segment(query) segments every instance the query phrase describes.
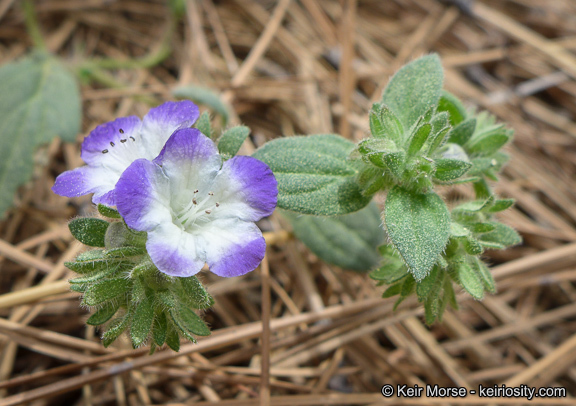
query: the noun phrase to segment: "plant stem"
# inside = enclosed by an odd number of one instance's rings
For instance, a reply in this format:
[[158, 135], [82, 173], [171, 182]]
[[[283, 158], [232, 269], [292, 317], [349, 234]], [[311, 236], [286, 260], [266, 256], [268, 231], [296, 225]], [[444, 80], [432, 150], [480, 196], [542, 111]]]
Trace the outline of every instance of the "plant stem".
[[29, 34], [35, 47], [42, 51], [46, 51], [47, 47], [41, 32], [40, 28], [34, 8], [32, 0], [25, 0], [23, 4], [23, 8], [25, 20], [26, 27]]
[[153, 51], [141, 58], [129, 59], [101, 58], [89, 59], [82, 62], [77, 66], [77, 69], [83, 71], [91, 71], [99, 69], [143, 69], [155, 66], [167, 58], [171, 52], [171, 40], [176, 26], [174, 21], [171, 17], [161, 43], [157, 50]]

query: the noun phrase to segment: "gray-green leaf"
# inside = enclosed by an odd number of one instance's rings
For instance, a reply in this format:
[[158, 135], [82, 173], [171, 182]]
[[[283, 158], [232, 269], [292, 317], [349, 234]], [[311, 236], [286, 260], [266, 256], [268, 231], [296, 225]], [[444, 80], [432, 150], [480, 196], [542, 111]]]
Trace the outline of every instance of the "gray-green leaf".
[[278, 207], [305, 214], [324, 215], [340, 215], [356, 211], [366, 206], [371, 198], [363, 196], [356, 180], [358, 165], [348, 159], [349, 154], [355, 146], [352, 142], [334, 134], [319, 135], [288, 137], [272, 140], [256, 151], [252, 156], [268, 164], [278, 181]]
[[417, 193], [407, 190], [400, 186], [395, 186], [389, 193], [386, 201], [385, 214], [385, 224], [391, 241], [398, 250], [416, 281], [420, 281], [427, 275], [446, 245], [450, 231], [450, 215], [445, 204], [439, 196], [432, 192], [424, 194]]
[[295, 235], [313, 252], [326, 262], [334, 264], [343, 268], [359, 271], [367, 271], [375, 267], [381, 259], [376, 248], [383, 242], [385, 235], [381, 222], [378, 207], [374, 202], [365, 208], [357, 212], [341, 216], [329, 217], [322, 217], [297, 214], [283, 211], [282, 215], [290, 221]]
[[80, 131], [81, 103], [78, 86], [73, 75], [54, 57], [43, 54], [36, 54], [14, 63], [7, 64], [0, 68], [0, 132], [0, 218], [12, 204], [14, 194], [18, 187], [29, 180], [33, 170], [33, 157], [35, 149], [42, 144], [47, 143], [57, 136], [66, 141], [74, 141], [76, 134]]
[[77, 240], [86, 245], [94, 247], [105, 247], [105, 235], [110, 223], [104, 220], [88, 217], [90, 218], [77, 218], [72, 220], [68, 225], [70, 231]]
[[219, 138], [217, 143], [220, 154], [225, 154], [229, 156], [235, 156], [245, 139], [249, 136], [250, 132], [250, 128], [243, 126], [235, 126], [225, 131]]
[[382, 102], [390, 108], [403, 125], [405, 129], [411, 128], [413, 124], [431, 108], [437, 104], [440, 98], [443, 84], [443, 71], [440, 59], [437, 54], [432, 54], [420, 58], [404, 66], [392, 77], [383, 94], [382, 98]]

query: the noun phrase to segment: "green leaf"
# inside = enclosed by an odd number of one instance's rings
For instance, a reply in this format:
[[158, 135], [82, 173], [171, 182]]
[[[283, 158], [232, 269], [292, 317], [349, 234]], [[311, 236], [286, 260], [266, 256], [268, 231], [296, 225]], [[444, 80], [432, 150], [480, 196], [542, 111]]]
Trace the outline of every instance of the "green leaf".
[[197, 121], [194, 126], [196, 128], [203, 134], [209, 138], [212, 138], [213, 132], [212, 134], [211, 122], [209, 113], [205, 111], [205, 112], [202, 113]]
[[466, 143], [465, 148], [469, 154], [479, 156], [489, 156], [493, 154], [508, 142], [511, 140], [511, 133], [502, 125], [488, 130], [487, 130], [479, 134], [476, 134]]
[[405, 277], [408, 273], [407, 269], [403, 263], [399, 262], [389, 262], [377, 269], [371, 272], [369, 276], [375, 280], [382, 281], [387, 284], [392, 284], [400, 280]]
[[494, 201], [494, 203], [489, 207], [485, 210], [486, 212], [493, 213], [500, 212], [505, 210], [513, 206], [515, 202], [515, 199], [501, 199]]
[[465, 174], [472, 166], [471, 163], [455, 159], [438, 159], [435, 161], [436, 167], [436, 171], [433, 177], [441, 181], [450, 181], [458, 178]]
[[349, 160], [348, 156], [355, 146], [352, 142], [334, 134], [318, 135], [280, 138], [270, 141], [256, 151], [253, 156], [267, 164], [272, 170], [278, 182], [278, 207], [305, 214], [324, 215], [340, 215], [356, 211], [366, 206], [371, 199], [363, 195], [356, 181], [359, 166], [354, 162]]
[[404, 128], [398, 119], [394, 114], [387, 106], [380, 103], [374, 103], [369, 117], [371, 132], [375, 138], [384, 138], [392, 140], [397, 145], [403, 145], [404, 141]]
[[474, 133], [476, 126], [476, 118], [472, 118], [462, 122], [456, 126], [451, 129], [448, 135], [448, 142], [453, 143], [459, 145], [463, 145], [467, 143], [470, 139]]
[[456, 281], [473, 297], [478, 300], [482, 299], [484, 295], [484, 287], [479, 275], [468, 263], [464, 262], [459, 262], [454, 265], [451, 274]]
[[192, 276], [190, 277], [182, 277], [176, 278], [176, 283], [174, 286], [174, 292], [176, 296], [178, 296], [181, 301], [196, 309], [205, 309], [210, 307], [214, 304], [214, 300], [204, 287], [200, 282], [196, 276]]
[[443, 279], [444, 273], [438, 266], [433, 266], [433, 267], [429, 275], [422, 280], [416, 284], [416, 291], [419, 301], [421, 302], [428, 298], [428, 297], [432, 295], [437, 296], [440, 294], [440, 290], [443, 283]]
[[197, 342], [193, 335], [206, 336], [210, 335], [210, 330], [203, 320], [192, 310], [184, 306], [179, 306], [177, 310], [173, 309], [169, 310], [170, 314], [175, 325], [186, 338], [193, 342]]
[[456, 222], [452, 222], [450, 225], [450, 235], [457, 238], [466, 237], [470, 234], [470, 232], [467, 228]]
[[408, 156], [416, 156], [420, 151], [422, 147], [427, 140], [430, 134], [432, 129], [431, 124], [427, 123], [421, 126], [415, 131], [410, 140], [408, 145], [407, 152]]
[[172, 90], [172, 95], [179, 98], [186, 98], [191, 100], [198, 104], [202, 104], [210, 108], [215, 112], [221, 115], [223, 124], [225, 126], [229, 118], [229, 114], [230, 108], [220, 97], [217, 93], [210, 89], [205, 87], [188, 85], [186, 86], [178, 87]]
[[482, 245], [474, 238], [470, 236], [463, 240], [463, 245], [465, 250], [467, 254], [472, 255], [478, 255], [483, 253], [484, 249]]
[[454, 310], [458, 310], [459, 307], [457, 301], [451, 278], [445, 278], [444, 285], [444, 300], [445, 302], [450, 304], [450, 305]]
[[232, 157], [235, 156], [245, 140], [250, 134], [250, 128], [243, 126], [235, 126], [225, 131], [219, 138], [217, 143], [220, 154], [224, 154]]
[[74, 77], [61, 63], [57, 58], [43, 54], [34, 54], [17, 62], [4, 65], [0, 69], [0, 142], [0, 219], [12, 204], [14, 195], [18, 187], [29, 180], [32, 174], [34, 152], [39, 145], [47, 143], [57, 136], [72, 143], [80, 129], [81, 111], [81, 101], [78, 86]]
[[142, 255], [146, 253], [145, 247], [133, 247], [130, 246], [126, 247], [122, 247], [114, 248], [107, 250], [105, 254], [107, 258], [124, 258], [137, 256]]
[[474, 223], [469, 225], [470, 230], [475, 233], [484, 233], [489, 232], [494, 230], [495, 228], [494, 224], [490, 223]]
[[98, 204], [97, 208], [98, 208], [99, 213], [104, 216], [110, 218], [119, 219], [122, 217], [121, 216], [118, 211], [110, 207], [106, 206], [102, 204]]
[[95, 313], [90, 316], [86, 322], [86, 324], [94, 326], [98, 326], [103, 324], [110, 320], [118, 310], [120, 306], [120, 301], [114, 301], [110, 302], [104, 304], [102, 308], [98, 309]]
[[431, 54], [420, 58], [404, 66], [392, 77], [383, 94], [382, 98], [382, 102], [387, 105], [403, 125], [405, 129], [411, 128], [418, 120], [422, 116], [437, 104], [440, 98], [443, 84], [443, 72], [440, 58], [435, 54]]
[[303, 242], [314, 253], [323, 260], [343, 268], [358, 271], [367, 271], [379, 264], [381, 258], [377, 251], [377, 247], [384, 241], [385, 234], [382, 228], [378, 207], [374, 202], [357, 212], [341, 216], [327, 217], [321, 217], [284, 212], [280, 213], [290, 221], [295, 236]]
[[478, 237], [480, 243], [489, 248], [502, 249], [511, 246], [519, 244], [522, 242], [522, 238], [515, 230], [508, 226], [498, 222], [494, 222], [490, 223], [494, 226], [494, 230], [490, 232], [483, 234]]
[[108, 279], [96, 284], [88, 289], [83, 298], [83, 304], [90, 306], [95, 306], [113, 299], [128, 292], [131, 286], [131, 281], [124, 278], [115, 278], [113, 279]]
[[92, 283], [105, 278], [105, 277], [113, 275], [119, 268], [118, 264], [114, 264], [106, 267], [99, 271], [88, 273], [90, 274], [80, 277], [74, 278], [69, 281], [70, 284], [83, 284]]
[[443, 90], [439, 101], [437, 111], [444, 111], [448, 113], [451, 126], [455, 126], [459, 124], [464, 121], [467, 115], [466, 109], [458, 98], [452, 94], [444, 90]]
[[389, 287], [383, 294], [382, 298], [387, 298], [398, 295], [401, 293], [404, 281], [403, 280]]
[[104, 268], [108, 268], [110, 261], [105, 255], [105, 250], [93, 250], [82, 253], [72, 261], [63, 263], [67, 267], [77, 273], [84, 274], [90, 273]]
[[122, 317], [114, 319], [110, 324], [107, 330], [102, 336], [102, 343], [104, 347], [107, 347], [119, 337], [125, 330], [128, 326], [132, 318], [130, 312]]
[[365, 165], [360, 171], [357, 177], [357, 182], [360, 188], [363, 195], [368, 197], [385, 188], [388, 180], [382, 169], [375, 167], [371, 165]]
[[169, 323], [168, 325], [168, 329], [166, 337], [166, 343], [173, 351], [178, 352], [180, 348], [180, 339], [177, 328], [172, 324], [174, 323]]
[[154, 300], [153, 296], [146, 296], [141, 302], [136, 305], [133, 320], [130, 329], [130, 334], [132, 342], [134, 348], [137, 348], [145, 342], [151, 330], [154, 319]]
[[387, 197], [385, 211], [385, 224], [391, 241], [398, 250], [416, 281], [420, 281], [427, 275], [446, 245], [449, 237], [450, 227], [450, 215], [445, 204], [439, 196], [432, 192], [424, 194], [420, 194], [409, 191], [399, 186], [395, 186], [389, 193]]
[[107, 221], [100, 219], [88, 217], [89, 218], [77, 218], [72, 220], [68, 225], [70, 231], [77, 240], [86, 245], [94, 247], [105, 247], [105, 235], [110, 223]]
[[483, 283], [486, 290], [493, 294], [497, 293], [496, 292], [496, 286], [495, 281], [489, 269], [483, 262], [483, 261], [476, 257], [472, 257], [470, 263], [472, 267], [473, 267], [480, 277]]
[[155, 343], [159, 346], [163, 345], [166, 340], [167, 336], [168, 325], [166, 316], [165, 312], [161, 311], [155, 319], [153, 325], [153, 338]]
[[392, 174], [398, 179], [402, 178], [405, 168], [406, 155], [405, 151], [401, 150], [400, 151], [384, 154], [383, 159], [386, 165]]
[[453, 212], [479, 212], [491, 206], [494, 200], [494, 196], [491, 196], [487, 199], [483, 200], [479, 200], [469, 201], [459, 205], [453, 209]]

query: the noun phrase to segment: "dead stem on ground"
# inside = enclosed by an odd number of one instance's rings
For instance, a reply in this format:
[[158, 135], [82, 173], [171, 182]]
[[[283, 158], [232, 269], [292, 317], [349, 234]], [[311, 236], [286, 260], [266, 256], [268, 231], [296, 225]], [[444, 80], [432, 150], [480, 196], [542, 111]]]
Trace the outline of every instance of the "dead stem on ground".
[[[0, 225], [0, 405], [192, 404], [245, 405], [267, 404], [268, 395], [272, 405], [375, 404], [385, 401], [379, 392], [383, 383], [474, 387], [493, 384], [566, 387], [570, 397], [576, 395], [576, 245], [568, 243], [576, 239], [576, 123], [576, 6], [572, 0], [484, 1], [469, 2], [471, 8], [459, 9], [451, 1], [413, 0], [368, 0], [232, 1], [188, 0], [188, 11], [179, 22], [171, 56], [155, 68], [111, 71], [119, 87], [83, 85], [84, 110], [83, 135], [101, 123], [122, 115], [145, 113], [150, 105], [168, 99], [173, 86], [193, 83], [218, 89], [237, 112], [233, 119], [252, 128], [251, 142], [243, 147], [246, 154], [269, 139], [283, 135], [340, 132], [357, 141], [367, 134], [367, 110], [396, 68], [422, 53], [439, 52], [446, 68], [446, 87], [471, 105], [487, 109], [516, 130], [515, 143], [508, 148], [512, 158], [497, 192], [518, 201], [502, 218], [523, 233], [524, 245], [502, 252], [489, 252], [500, 292], [480, 302], [463, 299], [461, 311], [447, 313], [443, 323], [429, 328], [423, 325], [418, 304], [410, 300], [394, 314], [391, 301], [379, 299], [382, 291], [368, 277], [325, 265], [294, 240], [275, 218], [262, 223], [269, 245], [266, 262], [255, 272], [234, 281], [204, 275], [218, 304], [205, 315], [213, 328], [213, 335], [183, 346], [179, 354], [164, 350], [147, 357], [147, 349], [131, 350], [122, 342], [105, 350], [83, 323], [87, 315], [65, 284], [70, 274], [62, 264], [83, 249], [72, 240], [64, 224], [72, 216], [94, 211], [88, 198], [66, 199], [50, 192], [56, 174], [81, 165], [77, 145], [63, 145], [56, 140], [43, 151], [48, 167], [38, 167], [33, 182], [22, 188], [13, 209]], [[74, 65], [84, 57], [135, 58], [145, 55], [157, 48], [169, 14], [163, 2], [48, 0], [35, 2], [48, 48]], [[24, 55], [30, 46], [18, 1], [0, 0], [0, 59], [4, 64]], [[450, 404], [483, 404], [481, 398], [450, 399]], [[444, 400], [421, 398], [403, 404], [445, 404]], [[573, 399], [549, 399], [532, 404], [573, 404]], [[464, 187], [451, 194], [454, 199], [469, 193]], [[499, 399], [497, 404], [517, 404], [516, 399]]]

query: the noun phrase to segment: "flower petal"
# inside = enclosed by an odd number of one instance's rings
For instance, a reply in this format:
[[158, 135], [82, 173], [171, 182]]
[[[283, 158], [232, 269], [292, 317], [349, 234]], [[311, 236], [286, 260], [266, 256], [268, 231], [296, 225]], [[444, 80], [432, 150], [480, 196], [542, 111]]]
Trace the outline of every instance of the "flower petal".
[[213, 186], [215, 198], [219, 203], [218, 215], [224, 217], [236, 217], [246, 221], [257, 221], [273, 212], [277, 203], [277, 182], [270, 168], [264, 163], [254, 158], [246, 156], [237, 156], [224, 163], [222, 168], [215, 180]]
[[264, 258], [266, 246], [265, 241], [260, 230], [254, 223], [242, 221], [238, 219], [219, 219], [213, 221], [204, 227], [198, 237], [199, 242], [206, 257], [206, 261], [210, 267], [210, 271], [222, 277], [231, 277], [243, 275], [255, 269]]
[[157, 107], [153, 108], [147, 113], [143, 119], [142, 134], [142, 140], [145, 150], [153, 152], [154, 155], [146, 158], [151, 159], [155, 158], [174, 131], [192, 126], [199, 116], [199, 109], [195, 104], [188, 100], [176, 102], [166, 102]]
[[169, 191], [169, 182], [159, 166], [145, 159], [137, 159], [122, 174], [116, 185], [115, 194], [116, 206], [128, 226], [139, 231], [150, 231], [163, 224], [168, 223], [172, 224], [172, 215], [170, 210]]
[[134, 160], [143, 156], [139, 155], [141, 146], [140, 131], [142, 123], [138, 117], [134, 116], [115, 119], [117, 120], [100, 125], [93, 130], [90, 134], [83, 142], [81, 156], [84, 161], [90, 165], [101, 165], [113, 169], [118, 175]]
[[214, 143], [197, 129], [182, 129], [175, 132], [166, 143], [161, 153], [154, 161], [161, 166], [164, 172], [171, 182], [171, 189], [172, 207], [177, 210], [189, 204], [195, 196], [194, 190], [200, 190], [197, 194], [204, 195], [208, 193], [211, 185], [221, 165], [221, 158]]
[[194, 275], [200, 271], [205, 263], [203, 255], [199, 255], [198, 251], [197, 242], [194, 236], [183, 231], [177, 226], [171, 223], [164, 223], [148, 234], [148, 239], [146, 245], [148, 253], [153, 262], [160, 271], [168, 275], [180, 277], [186, 277]]
[[110, 205], [114, 204], [112, 200], [107, 194], [114, 186], [115, 179], [113, 180], [108, 176], [105, 169], [101, 167], [93, 167], [85, 166], [73, 170], [64, 172], [58, 176], [52, 189], [58, 195], [69, 197], [78, 197], [90, 193], [94, 193], [93, 202]]

